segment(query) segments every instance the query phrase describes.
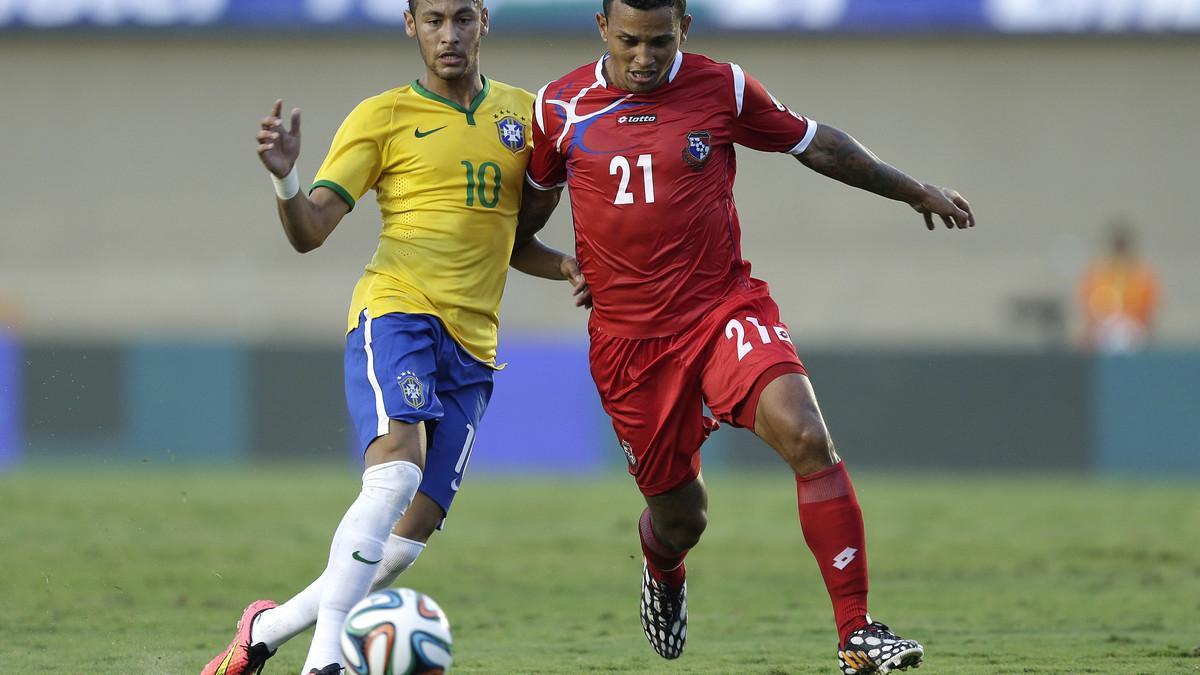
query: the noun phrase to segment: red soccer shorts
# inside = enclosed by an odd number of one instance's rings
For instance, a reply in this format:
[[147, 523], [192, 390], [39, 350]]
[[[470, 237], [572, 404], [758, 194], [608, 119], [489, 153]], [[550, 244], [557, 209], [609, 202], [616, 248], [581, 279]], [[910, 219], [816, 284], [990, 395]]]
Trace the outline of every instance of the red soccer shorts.
[[[753, 430], [759, 395], [769, 382], [786, 373], [807, 374], [765, 284], [747, 293], [729, 297], [691, 328], [674, 336], [644, 339], [613, 337], [596, 328], [591, 331], [590, 364], [604, 409], [609, 414], [633, 476], [644, 495], [651, 496], [667, 492], [693, 481], [700, 472], [700, 445], [722, 422]], [[703, 414], [706, 403], [717, 420]]]

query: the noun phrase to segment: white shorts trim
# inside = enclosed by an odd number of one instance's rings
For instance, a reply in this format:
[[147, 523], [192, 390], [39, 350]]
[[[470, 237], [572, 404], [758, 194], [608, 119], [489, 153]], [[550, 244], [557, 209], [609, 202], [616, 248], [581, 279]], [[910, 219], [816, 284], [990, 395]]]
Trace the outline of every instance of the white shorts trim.
[[372, 347], [372, 319], [364, 310], [364, 348], [367, 359], [367, 376], [374, 393], [377, 421], [377, 436], [388, 435], [390, 429], [390, 420], [385, 407], [382, 389], [374, 371], [374, 357]]

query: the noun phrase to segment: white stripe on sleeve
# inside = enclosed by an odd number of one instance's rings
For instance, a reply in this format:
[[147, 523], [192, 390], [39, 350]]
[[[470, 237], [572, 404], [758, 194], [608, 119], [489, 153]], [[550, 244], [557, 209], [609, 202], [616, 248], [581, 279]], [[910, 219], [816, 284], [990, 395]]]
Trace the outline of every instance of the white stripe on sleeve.
[[546, 83], [538, 92], [536, 97], [534, 110], [535, 112], [535, 118], [539, 129], [540, 129], [544, 135], [546, 132], [544, 121], [543, 104], [544, 95], [550, 83]]
[[550, 186], [545, 186], [535, 181], [527, 172], [526, 177], [526, 182], [537, 190], [544, 191], [548, 191], [560, 188], [566, 185], [566, 182]]
[[802, 140], [793, 148], [787, 153], [794, 155], [798, 155], [803, 153], [808, 148], [816, 134], [819, 124], [814, 120], [806, 118], [808, 126], [806, 133]]
[[740, 117], [743, 107], [745, 84], [745, 76], [744, 72], [738, 64], [729, 63], [733, 74], [733, 80], [736, 103], [737, 115]]

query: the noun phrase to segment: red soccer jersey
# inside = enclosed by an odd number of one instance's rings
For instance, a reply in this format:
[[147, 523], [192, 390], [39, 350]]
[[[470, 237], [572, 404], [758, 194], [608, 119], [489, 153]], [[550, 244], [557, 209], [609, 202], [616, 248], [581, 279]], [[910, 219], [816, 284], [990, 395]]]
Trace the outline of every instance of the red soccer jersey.
[[604, 74], [604, 60], [580, 68], [540, 90], [535, 108], [534, 151], [527, 180], [540, 189], [569, 185], [579, 262], [594, 295], [593, 325], [609, 334], [630, 339], [673, 335], [688, 328], [726, 295], [755, 286], [748, 262], [741, 258], [740, 227], [733, 192], [736, 164], [734, 143], [759, 150], [800, 154], [816, 133], [817, 124], [789, 110], [735, 64], [718, 63], [702, 55], [678, 53], [666, 83], [647, 93], [629, 93], [609, 85]]

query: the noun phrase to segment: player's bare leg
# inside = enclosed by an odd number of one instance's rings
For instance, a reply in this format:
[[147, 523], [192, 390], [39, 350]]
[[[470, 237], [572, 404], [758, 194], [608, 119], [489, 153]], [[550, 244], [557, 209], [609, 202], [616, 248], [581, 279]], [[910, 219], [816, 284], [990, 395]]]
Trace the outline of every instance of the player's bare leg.
[[923, 649], [916, 641], [901, 639], [882, 625], [872, 621], [867, 612], [868, 577], [863, 518], [851, 481], [831, 440], [809, 379], [802, 374], [792, 373], [778, 377], [762, 390], [755, 414], [755, 433], [774, 448], [795, 472], [800, 518], [805, 538], [818, 563], [833, 605], [839, 638], [839, 666], [845, 675], [884, 673], [921, 664]]
[[640, 614], [645, 635], [657, 653], [664, 658], [673, 659], [681, 655], [686, 641], [687, 621], [685, 556], [697, 544], [707, 524], [707, 493], [702, 477], [698, 477], [684, 486], [663, 494], [646, 497], [647, 505], [639, 522], [639, 534], [644, 555], [644, 563]]

